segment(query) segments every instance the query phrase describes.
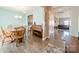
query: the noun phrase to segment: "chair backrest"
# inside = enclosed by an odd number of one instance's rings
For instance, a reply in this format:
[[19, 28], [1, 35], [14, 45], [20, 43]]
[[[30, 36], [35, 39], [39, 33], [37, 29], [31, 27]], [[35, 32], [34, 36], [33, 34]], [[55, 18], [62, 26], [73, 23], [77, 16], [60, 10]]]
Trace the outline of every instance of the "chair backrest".
[[5, 32], [3, 28], [1, 27], [2, 34], [5, 35]]
[[1, 29], [0, 33], [0, 37], [3, 39], [6, 34], [5, 33], [5, 32], [1, 26], [0, 31]]
[[0, 26], [0, 39], [3, 34], [1, 28]]
[[17, 27], [16, 30], [18, 35], [24, 35], [26, 29], [23, 27]]

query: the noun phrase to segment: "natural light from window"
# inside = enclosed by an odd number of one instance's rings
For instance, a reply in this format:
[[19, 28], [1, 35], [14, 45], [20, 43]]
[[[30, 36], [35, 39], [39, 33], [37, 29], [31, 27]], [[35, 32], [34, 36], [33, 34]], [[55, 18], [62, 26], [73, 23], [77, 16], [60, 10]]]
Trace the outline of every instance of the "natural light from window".
[[65, 22], [64, 20], [64, 25], [69, 25], [69, 21], [67, 19]]

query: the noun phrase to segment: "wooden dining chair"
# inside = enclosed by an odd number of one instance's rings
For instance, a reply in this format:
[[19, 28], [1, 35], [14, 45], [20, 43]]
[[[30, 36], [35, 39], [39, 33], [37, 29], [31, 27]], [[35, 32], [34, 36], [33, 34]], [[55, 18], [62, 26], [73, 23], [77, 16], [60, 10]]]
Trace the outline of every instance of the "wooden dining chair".
[[11, 33], [6, 31], [3, 31], [5, 30], [1, 27], [2, 34], [1, 38], [2, 36], [2, 45], [3, 47], [4, 43], [12, 41], [11, 37]]

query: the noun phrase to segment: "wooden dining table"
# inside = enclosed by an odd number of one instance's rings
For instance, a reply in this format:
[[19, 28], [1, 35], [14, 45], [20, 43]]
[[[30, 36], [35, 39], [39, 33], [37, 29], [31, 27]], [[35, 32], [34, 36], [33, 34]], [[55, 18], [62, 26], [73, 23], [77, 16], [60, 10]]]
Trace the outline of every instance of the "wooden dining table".
[[23, 42], [24, 40], [25, 34], [25, 30], [27, 30], [23, 27], [17, 27], [15, 28], [13, 29], [15, 30], [10, 30], [11, 34], [11, 38], [13, 41], [11, 42], [16, 42], [16, 44], [19, 44]]
[[4, 29], [1, 27], [1, 31], [2, 35], [1, 36], [3, 40], [2, 41], [2, 45], [4, 45], [4, 43], [11, 42], [16, 42], [16, 44], [21, 43], [23, 42], [26, 30], [25, 27], [21, 26], [20, 27], [16, 27], [12, 28]]

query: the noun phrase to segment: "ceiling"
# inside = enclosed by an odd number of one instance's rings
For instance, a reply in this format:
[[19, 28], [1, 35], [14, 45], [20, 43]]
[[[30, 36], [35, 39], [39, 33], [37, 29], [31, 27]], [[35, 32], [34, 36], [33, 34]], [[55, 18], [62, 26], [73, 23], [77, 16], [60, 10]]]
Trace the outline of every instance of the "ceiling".
[[36, 6], [6, 6], [2, 7], [2, 8], [10, 10], [19, 12], [24, 13], [30, 12], [36, 10], [36, 8], [39, 8]]
[[[36, 9], [40, 7], [41, 6], [3, 6], [2, 8], [10, 10], [15, 11], [22, 13], [27, 13], [35, 11]], [[64, 6], [66, 7], [62, 6], [52, 6], [52, 10], [56, 13], [62, 13], [68, 10], [68, 7]]]
[[52, 7], [54, 11], [54, 12], [58, 13], [62, 13], [66, 11], [69, 11], [70, 9], [70, 7], [66, 6], [55, 6], [53, 7]]

